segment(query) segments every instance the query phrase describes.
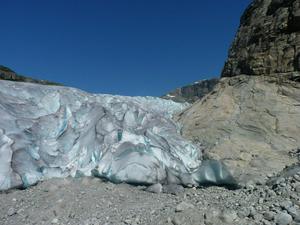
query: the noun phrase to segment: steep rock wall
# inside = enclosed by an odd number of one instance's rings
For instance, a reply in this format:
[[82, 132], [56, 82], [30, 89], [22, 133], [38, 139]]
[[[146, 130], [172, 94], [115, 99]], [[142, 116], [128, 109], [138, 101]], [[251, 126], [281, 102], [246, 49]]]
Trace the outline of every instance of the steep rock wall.
[[229, 52], [229, 57], [225, 65], [222, 73], [222, 77], [230, 77], [242, 74], [253, 75], [267, 75], [276, 73], [278, 75], [282, 73], [288, 73], [292, 76], [299, 76], [298, 73], [300, 70], [300, 0], [255, 0], [246, 10], [241, 19], [241, 23], [237, 34]]

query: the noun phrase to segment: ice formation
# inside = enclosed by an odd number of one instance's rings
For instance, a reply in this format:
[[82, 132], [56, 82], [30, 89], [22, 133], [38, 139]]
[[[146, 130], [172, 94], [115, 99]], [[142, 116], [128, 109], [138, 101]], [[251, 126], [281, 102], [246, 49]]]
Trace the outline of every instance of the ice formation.
[[15, 187], [27, 187], [45, 179], [54, 177], [81, 176], [96, 176], [104, 178], [116, 183], [123, 182], [136, 184], [169, 183], [191, 184], [196, 185], [203, 182], [220, 183], [232, 182], [230, 175], [219, 162], [202, 162], [200, 149], [180, 136], [179, 131], [180, 127], [172, 120], [172, 114], [184, 109], [186, 105], [167, 100], [151, 97], [132, 97], [90, 94], [73, 88], [50, 86], [44, 86], [35, 84], [0, 81], [0, 191]]

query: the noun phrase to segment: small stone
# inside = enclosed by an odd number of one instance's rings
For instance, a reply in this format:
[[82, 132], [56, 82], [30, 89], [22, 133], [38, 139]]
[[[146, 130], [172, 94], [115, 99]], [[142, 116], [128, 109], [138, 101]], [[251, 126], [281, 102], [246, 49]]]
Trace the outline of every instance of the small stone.
[[14, 216], [12, 215], [16, 214], [16, 210], [13, 208], [9, 208], [8, 212], [7, 213], [8, 216]]
[[300, 175], [296, 174], [292, 177], [296, 180], [299, 181], [300, 181]]
[[250, 212], [249, 216], [252, 217], [254, 217], [256, 214], [257, 213], [254, 207], [251, 207], [249, 208]]
[[179, 217], [175, 216], [172, 220], [173, 225], [182, 225], [183, 224], [183, 220], [182, 222], [181, 219]]
[[254, 218], [255, 221], [262, 221], [263, 219], [263, 215], [262, 215], [258, 213], [256, 214], [255, 214], [253, 218]]
[[168, 216], [167, 221], [168, 224], [172, 223], [172, 219], [169, 217]]
[[243, 209], [239, 211], [238, 211], [237, 215], [242, 219], [248, 217], [250, 214], [250, 210], [247, 208], [245, 208]]
[[277, 179], [276, 183], [277, 185], [283, 183], [285, 183], [285, 178], [281, 177], [282, 178]]
[[225, 211], [221, 214], [220, 218], [222, 222], [223, 221], [225, 223], [232, 224], [237, 218], [238, 217], [236, 212], [234, 211]]
[[176, 212], [180, 212], [185, 211], [185, 210], [194, 208], [194, 205], [191, 204], [183, 201], [184, 202], [182, 202], [176, 206], [175, 211]]
[[173, 184], [169, 184], [164, 186], [163, 187], [163, 191], [164, 193], [176, 195], [180, 193], [184, 192], [184, 187], [180, 186], [182, 185]]
[[133, 222], [129, 219], [125, 219], [123, 222], [128, 225], [131, 225], [132, 223]]
[[288, 185], [285, 183], [280, 183], [281, 188], [282, 187], [286, 187]]
[[272, 221], [274, 219], [275, 213], [270, 211], [268, 211], [263, 214], [264, 219], [268, 221]]
[[293, 220], [292, 216], [286, 213], [282, 212], [280, 213], [278, 213], [275, 217], [275, 221], [277, 225], [289, 225]]
[[280, 205], [283, 209], [287, 209], [286, 210], [290, 208], [293, 204], [291, 201], [284, 201], [280, 203]]
[[50, 222], [53, 224], [58, 224], [58, 220], [59, 219], [55, 218]]
[[288, 213], [293, 217], [296, 222], [300, 222], [300, 210], [295, 207], [291, 207], [287, 209]]
[[215, 209], [211, 209], [207, 211], [204, 215], [204, 217], [205, 221], [210, 223], [220, 216], [221, 212], [219, 210]]
[[161, 193], [162, 191], [162, 185], [159, 183], [155, 184], [154, 184], [146, 188], [145, 191], [152, 193]]

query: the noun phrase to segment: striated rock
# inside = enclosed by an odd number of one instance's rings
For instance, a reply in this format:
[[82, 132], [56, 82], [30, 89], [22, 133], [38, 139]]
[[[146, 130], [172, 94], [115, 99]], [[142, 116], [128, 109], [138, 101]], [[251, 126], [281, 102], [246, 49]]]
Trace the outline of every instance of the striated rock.
[[300, 84], [289, 80], [281, 81], [274, 77], [252, 76], [239, 76], [231, 78], [223, 78], [212, 93], [177, 116], [183, 126], [181, 131], [184, 137], [203, 144], [205, 149], [204, 153], [207, 158], [214, 159], [223, 160], [234, 175], [241, 181], [248, 181], [249, 178], [259, 179], [273, 173], [279, 172], [287, 165], [291, 165], [297, 161], [297, 157], [291, 157], [289, 152], [296, 149], [300, 146], [300, 105]]
[[222, 73], [222, 77], [230, 77], [242, 74], [253, 75], [268, 75], [276, 73], [277, 77], [282, 73], [288, 73], [299, 81], [299, 74], [293, 72], [300, 72], [300, 0], [255, 0], [247, 9], [241, 18], [241, 23], [237, 34], [229, 52], [229, 56]]
[[213, 90], [213, 89], [217, 84], [219, 80], [220, 79], [214, 78], [213, 79], [203, 80], [198, 81], [190, 85], [186, 85], [186, 86], [179, 88], [178, 88], [163, 96], [162, 97], [163, 99], [167, 99], [172, 100], [176, 102], [186, 102], [193, 103], [200, 99], [201, 99], [207, 94]]

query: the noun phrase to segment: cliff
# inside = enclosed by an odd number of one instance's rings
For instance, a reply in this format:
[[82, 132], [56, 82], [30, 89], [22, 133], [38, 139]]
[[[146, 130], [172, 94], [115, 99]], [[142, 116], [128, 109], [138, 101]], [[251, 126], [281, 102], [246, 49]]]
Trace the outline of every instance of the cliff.
[[242, 16], [240, 26], [236, 36], [229, 52], [229, 56], [222, 73], [222, 77], [230, 77], [242, 74], [251, 75], [288, 75], [293, 79], [299, 80], [300, 62], [300, 1], [296, 0], [256, 0], [248, 7]]

